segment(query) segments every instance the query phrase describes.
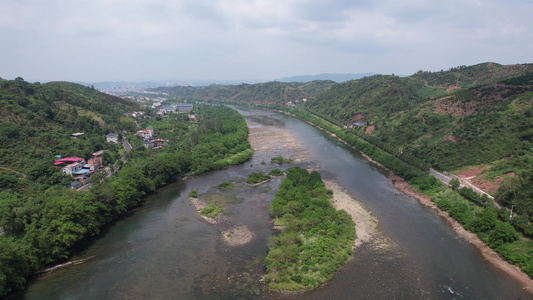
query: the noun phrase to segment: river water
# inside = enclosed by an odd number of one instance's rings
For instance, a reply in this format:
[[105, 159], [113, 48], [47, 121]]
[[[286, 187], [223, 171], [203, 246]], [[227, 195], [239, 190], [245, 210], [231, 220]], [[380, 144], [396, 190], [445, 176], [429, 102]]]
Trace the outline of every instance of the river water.
[[[167, 185], [148, 197], [143, 205], [123, 218], [106, 227], [100, 236], [81, 245], [72, 259], [91, 258], [84, 263], [31, 279], [28, 289], [9, 297], [15, 299], [526, 299], [530, 298], [514, 280], [485, 261], [479, 251], [454, 233], [451, 227], [431, 210], [396, 190], [384, 171], [365, 160], [358, 154], [324, 133], [301, 121], [278, 113], [246, 108], [237, 108], [248, 121], [289, 131], [300, 144], [299, 152], [273, 144], [269, 151], [257, 151], [251, 160], [242, 165], [231, 167]], [[252, 187], [245, 184], [246, 177], [253, 171], [267, 172], [276, 167], [285, 169], [293, 165], [270, 165], [270, 158], [280, 155], [286, 157], [301, 155], [305, 151], [306, 160], [299, 163], [302, 167], [318, 169], [324, 179], [334, 179], [349, 192], [351, 196], [364, 204], [379, 220], [379, 240], [363, 244], [357, 248], [353, 259], [327, 284], [313, 291], [299, 294], [282, 294], [264, 291], [260, 282], [268, 238], [272, 233], [268, 208], [281, 179], [275, 178], [262, 186]], [[225, 203], [224, 216], [218, 225], [210, 224], [199, 217], [187, 194], [193, 189], [197, 190], [201, 199]], [[255, 235], [250, 243], [235, 247], [228, 246], [222, 241], [221, 230], [246, 226]], [[223, 181], [233, 181], [237, 187], [222, 192], [216, 188]]]

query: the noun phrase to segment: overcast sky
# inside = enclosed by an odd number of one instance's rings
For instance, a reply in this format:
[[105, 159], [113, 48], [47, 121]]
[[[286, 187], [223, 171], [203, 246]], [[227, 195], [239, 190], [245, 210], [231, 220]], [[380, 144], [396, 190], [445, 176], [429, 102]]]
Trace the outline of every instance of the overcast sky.
[[470, 65], [490, 61], [504, 64], [533, 63], [533, 0], [402, 0], [196, 0], [0, 0], [0, 78], [11, 79], [20, 76], [27, 80], [44, 82], [56, 80], [95, 82], [108, 80], [123, 81], [208, 79], [213, 80], [272, 80], [287, 76], [326, 73], [375, 73], [410, 75], [419, 70], [436, 71], [462, 65]]

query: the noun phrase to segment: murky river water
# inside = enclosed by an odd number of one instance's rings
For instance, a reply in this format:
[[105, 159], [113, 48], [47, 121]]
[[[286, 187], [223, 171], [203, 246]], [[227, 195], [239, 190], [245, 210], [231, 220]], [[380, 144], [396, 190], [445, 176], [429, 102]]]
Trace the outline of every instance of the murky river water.
[[[81, 246], [73, 259], [92, 257], [87, 262], [32, 279], [28, 289], [11, 297], [17, 299], [357, 299], [529, 299], [519, 284], [487, 263], [476, 249], [456, 235], [448, 224], [429, 209], [397, 191], [383, 171], [364, 160], [356, 153], [330, 137], [301, 121], [276, 113], [252, 109], [238, 108], [248, 121], [287, 130], [294, 135], [302, 147], [297, 152], [273, 145], [269, 151], [259, 151], [247, 163], [168, 185], [149, 197], [140, 208], [107, 227], [101, 236]], [[276, 178], [264, 185], [256, 187], [247, 186], [244, 181], [251, 172], [259, 170], [266, 172], [278, 166], [270, 165], [270, 158], [277, 156], [288, 157], [302, 155], [302, 150], [308, 157], [300, 166], [318, 169], [324, 178], [337, 180], [356, 199], [364, 203], [380, 221], [380, 243], [367, 243], [357, 248], [354, 258], [325, 286], [307, 293], [286, 295], [265, 292], [260, 281], [268, 238], [272, 233], [267, 209], [280, 181]], [[208, 223], [199, 217], [187, 197], [192, 188], [206, 199], [214, 195], [226, 204], [223, 221], [217, 226]], [[253, 241], [242, 246], [232, 247], [223, 244], [221, 230], [246, 225], [254, 234]], [[233, 181], [237, 188], [220, 192], [216, 187], [223, 181]], [[282, 170], [292, 165], [282, 165]]]

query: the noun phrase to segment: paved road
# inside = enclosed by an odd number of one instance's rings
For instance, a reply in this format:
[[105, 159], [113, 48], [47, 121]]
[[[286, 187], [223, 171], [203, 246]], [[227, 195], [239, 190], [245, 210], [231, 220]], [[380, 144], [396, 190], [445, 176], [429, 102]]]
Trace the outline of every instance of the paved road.
[[435, 170], [430, 168], [430, 174], [434, 176], [438, 179], [447, 184], [449, 184], [449, 182], [451, 179], [451, 178], [443, 174], [438, 172]]
[[128, 152], [129, 152], [132, 148], [130, 144], [125, 137], [124, 139], [123, 137], [122, 142], [123, 146], [127, 153]]
[[[434, 176], [438, 179], [447, 184], [449, 184], [449, 181], [453, 178], [457, 178], [460, 182], [460, 188], [466, 187], [472, 189], [478, 193], [483, 194], [490, 198], [490, 199], [494, 200], [494, 197], [488, 194], [482, 190], [473, 185], [468, 181], [463, 178], [453, 175], [448, 176], [441, 173], [433, 169], [430, 169], [430, 174]], [[501, 207], [498, 203], [494, 202], [497, 207], [499, 208]]]

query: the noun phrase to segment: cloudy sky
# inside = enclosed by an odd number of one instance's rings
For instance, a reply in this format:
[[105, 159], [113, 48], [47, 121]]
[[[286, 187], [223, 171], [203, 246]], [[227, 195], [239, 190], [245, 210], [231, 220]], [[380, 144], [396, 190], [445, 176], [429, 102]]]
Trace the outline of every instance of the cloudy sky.
[[419, 70], [436, 71], [462, 65], [470, 65], [490, 61], [504, 64], [533, 63], [533, 0], [328, 0], [53, 0], [0, 0], [0, 78], [11, 79], [20, 76], [27, 80], [44, 82], [58, 80], [93, 82], [97, 81], [192, 80], [271, 80], [287, 76], [326, 73], [375, 73], [409, 75]]

